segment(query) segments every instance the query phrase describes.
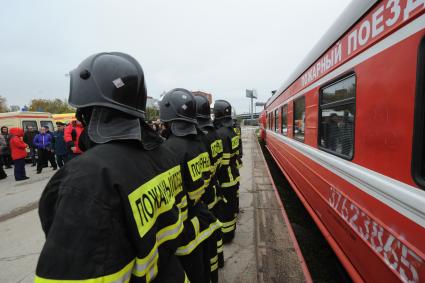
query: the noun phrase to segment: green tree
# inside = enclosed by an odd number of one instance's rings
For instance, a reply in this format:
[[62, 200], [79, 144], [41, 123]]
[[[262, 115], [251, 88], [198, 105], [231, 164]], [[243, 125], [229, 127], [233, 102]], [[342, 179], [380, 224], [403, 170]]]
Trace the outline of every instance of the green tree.
[[147, 107], [145, 112], [146, 114], [146, 120], [149, 121], [154, 121], [158, 119], [159, 117], [159, 109], [151, 107]]
[[7, 102], [6, 98], [0, 95], [0, 113], [8, 112]]
[[57, 98], [55, 99], [35, 99], [31, 100], [29, 107], [29, 111], [37, 111], [48, 112], [54, 114], [70, 113], [75, 112], [75, 108], [71, 107], [66, 101], [67, 100], [61, 100]]

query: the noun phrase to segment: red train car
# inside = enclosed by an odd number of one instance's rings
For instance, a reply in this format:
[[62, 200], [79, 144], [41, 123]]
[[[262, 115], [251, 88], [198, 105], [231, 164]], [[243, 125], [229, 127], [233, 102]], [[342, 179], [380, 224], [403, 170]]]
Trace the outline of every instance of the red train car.
[[407, 0], [361, 1], [357, 0], [352, 2], [283, 86], [269, 99], [261, 117], [261, 131], [269, 151], [354, 281], [383, 282], [425, 282], [425, 61], [425, 0]]

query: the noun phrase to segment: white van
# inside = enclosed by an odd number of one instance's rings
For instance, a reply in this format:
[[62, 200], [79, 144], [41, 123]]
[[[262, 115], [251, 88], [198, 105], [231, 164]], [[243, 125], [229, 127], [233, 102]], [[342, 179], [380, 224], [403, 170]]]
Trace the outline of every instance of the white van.
[[44, 112], [17, 111], [19, 112], [14, 112], [0, 113], [0, 126], [7, 126], [9, 129], [13, 127], [18, 127], [26, 130], [28, 126], [32, 126], [35, 129], [39, 130], [41, 127], [48, 126], [50, 131], [54, 131], [57, 129], [56, 124], [53, 118], [51, 113]]

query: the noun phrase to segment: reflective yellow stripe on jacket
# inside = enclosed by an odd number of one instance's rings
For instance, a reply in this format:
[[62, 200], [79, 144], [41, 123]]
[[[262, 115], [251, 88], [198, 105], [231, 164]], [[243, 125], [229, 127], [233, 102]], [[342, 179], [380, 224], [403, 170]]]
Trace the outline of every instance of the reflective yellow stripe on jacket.
[[35, 278], [34, 282], [37, 283], [52, 283], [56, 282], [65, 283], [122, 283], [126, 283], [130, 281], [131, 274], [135, 261], [136, 260], [132, 260], [131, 262], [127, 264], [124, 268], [117, 272], [112, 274], [95, 278], [90, 279], [74, 280], [70, 280], [50, 279], [42, 278], [36, 275]]
[[229, 165], [230, 163], [231, 154], [229, 153], [223, 153], [223, 155], [221, 163], [223, 165]]
[[199, 230], [199, 220], [195, 217], [191, 219], [191, 220], [195, 228], [195, 232], [196, 236], [195, 236], [194, 240], [193, 240], [187, 244], [178, 248], [176, 252], [176, 255], [181, 256], [187, 255], [191, 253], [195, 248], [205, 240], [209, 238], [216, 230], [221, 228], [221, 223], [218, 219], [216, 222], [212, 223], [205, 229], [201, 232]]
[[166, 227], [160, 230], [156, 234], [156, 241], [155, 245], [151, 251], [146, 257], [142, 258], [137, 257], [133, 271], [133, 274], [138, 277], [146, 277], [146, 282], [151, 282], [156, 276], [158, 272], [158, 247], [163, 243], [170, 240], [177, 238], [179, 234], [183, 231], [184, 226], [183, 225], [182, 216], [180, 213], [180, 217], [176, 223], [172, 225]]

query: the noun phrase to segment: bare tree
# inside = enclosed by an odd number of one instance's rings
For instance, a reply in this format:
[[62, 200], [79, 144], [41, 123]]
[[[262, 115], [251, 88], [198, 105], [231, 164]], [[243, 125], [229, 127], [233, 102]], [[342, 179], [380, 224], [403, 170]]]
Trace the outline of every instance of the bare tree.
[[8, 112], [7, 102], [6, 98], [0, 95], [0, 113]]

